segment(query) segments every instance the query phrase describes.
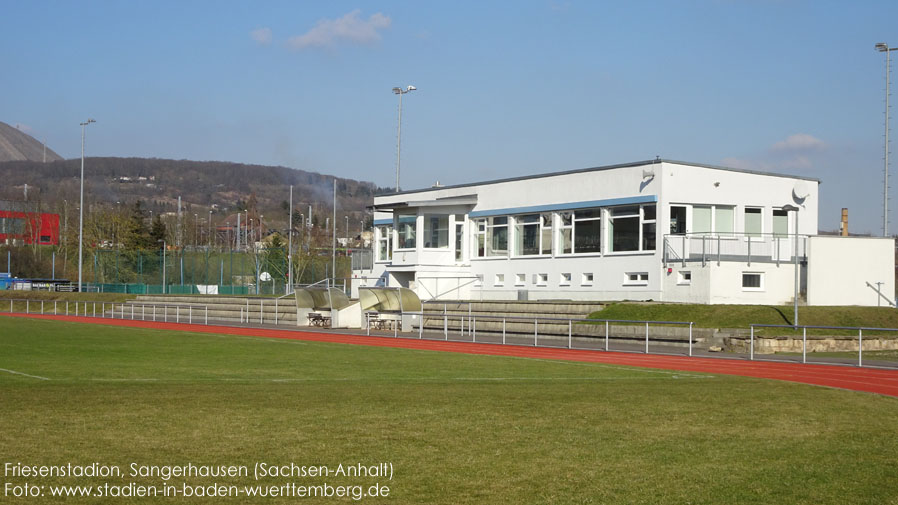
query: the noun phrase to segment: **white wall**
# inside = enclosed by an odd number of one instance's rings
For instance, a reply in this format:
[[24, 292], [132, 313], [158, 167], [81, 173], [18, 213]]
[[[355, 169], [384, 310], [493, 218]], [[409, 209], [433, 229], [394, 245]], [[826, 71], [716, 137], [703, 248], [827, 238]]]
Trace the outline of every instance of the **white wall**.
[[890, 300], [894, 301], [895, 285], [895, 241], [891, 238], [816, 236], [810, 238], [809, 251], [808, 280], [808, 304], [813, 305], [855, 305], [876, 306], [880, 302], [884, 307], [888, 303], [865, 283], [883, 282], [880, 289]]

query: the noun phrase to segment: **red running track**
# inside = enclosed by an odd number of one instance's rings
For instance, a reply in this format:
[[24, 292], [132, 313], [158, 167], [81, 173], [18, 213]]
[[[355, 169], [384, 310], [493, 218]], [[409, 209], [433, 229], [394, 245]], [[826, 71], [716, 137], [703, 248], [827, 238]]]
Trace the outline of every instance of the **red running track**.
[[19, 317], [129, 327], [299, 340], [384, 347], [544, 359], [610, 364], [649, 368], [742, 376], [780, 380], [898, 397], [898, 370], [889, 370], [829, 365], [767, 362], [612, 352], [516, 346], [477, 343], [380, 337], [334, 333], [277, 329], [257, 328], [115, 319], [97, 319], [92, 317], [5, 313], [6, 317]]

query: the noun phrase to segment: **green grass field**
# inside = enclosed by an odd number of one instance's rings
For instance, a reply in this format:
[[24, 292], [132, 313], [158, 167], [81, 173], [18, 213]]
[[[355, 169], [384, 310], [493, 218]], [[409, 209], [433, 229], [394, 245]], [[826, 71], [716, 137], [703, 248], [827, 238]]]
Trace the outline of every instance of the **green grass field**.
[[[147, 465], [222, 464], [251, 466], [257, 462], [309, 465], [393, 463], [394, 479], [350, 477], [269, 479], [262, 484], [379, 484], [390, 486], [390, 497], [362, 499], [373, 503], [646, 504], [812, 504], [898, 504], [898, 440], [895, 436], [898, 399], [774, 381], [590, 364], [111, 327], [0, 317], [0, 462], [34, 465], [82, 464]], [[4, 503], [349, 503], [353, 499], [241, 498], [52, 498], [46, 496], [31, 498], [0, 497]], [[37, 480], [4, 476], [2, 484], [101, 484], [108, 479], [50, 477]], [[219, 479], [194, 477], [188, 483], [259, 484], [251, 478]], [[115, 483], [159, 484], [159, 478], [126, 478]]]

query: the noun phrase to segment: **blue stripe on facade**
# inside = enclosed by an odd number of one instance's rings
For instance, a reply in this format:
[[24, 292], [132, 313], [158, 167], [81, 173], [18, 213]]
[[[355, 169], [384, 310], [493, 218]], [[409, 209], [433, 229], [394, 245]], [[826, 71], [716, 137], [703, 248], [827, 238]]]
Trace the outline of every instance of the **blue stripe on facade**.
[[522, 207], [475, 211], [469, 213], [470, 218], [530, 213], [534, 213], [550, 211], [567, 210], [635, 204], [650, 203], [658, 202], [657, 194], [642, 196], [578, 202]]
[[390, 225], [394, 224], [392, 219], [381, 219], [379, 220], [374, 220], [373, 224], [376, 226]]

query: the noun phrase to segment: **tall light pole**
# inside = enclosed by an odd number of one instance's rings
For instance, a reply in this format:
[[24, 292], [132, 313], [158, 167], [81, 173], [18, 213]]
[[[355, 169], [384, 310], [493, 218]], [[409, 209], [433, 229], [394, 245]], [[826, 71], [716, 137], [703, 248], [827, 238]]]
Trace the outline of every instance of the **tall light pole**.
[[393, 93], [399, 95], [399, 108], [398, 119], [397, 142], [397, 151], [396, 174], [396, 192], [400, 192], [400, 169], [401, 149], [400, 151], [401, 143], [401, 126], [402, 104], [402, 95], [417, 89], [415, 86], [410, 85], [404, 89], [397, 87], [392, 88]]
[[885, 43], [878, 43], [874, 46], [877, 51], [886, 53], [886, 77], [885, 100], [885, 132], [884, 155], [884, 185], [883, 208], [883, 237], [889, 236], [888, 219], [888, 201], [889, 151], [889, 133], [890, 115], [889, 106], [890, 84], [890, 52], [898, 49], [898, 47], [890, 47]]
[[794, 247], [793, 253], [794, 259], [794, 306], [793, 327], [798, 328], [798, 310], [799, 288], [799, 272], [798, 249], [799, 240], [798, 235], [799, 230], [798, 225], [798, 219], [799, 207], [791, 204], [787, 204], [782, 207], [782, 210], [789, 212], [795, 212], [795, 224]]
[[83, 219], [84, 197], [84, 161], [85, 129], [88, 124], [96, 122], [94, 119], [88, 119], [87, 121], [80, 123], [82, 130], [82, 141], [81, 145], [82, 149], [81, 164], [80, 204], [79, 209], [79, 252], [78, 285], [78, 292], [82, 291], [83, 254]]
[[287, 256], [288, 264], [288, 287], [285, 288], [285, 294], [289, 294], [292, 292], [293, 278], [293, 265], [292, 261], [293, 247], [292, 238], [293, 240], [293, 185], [290, 186], [289, 200], [288, 233], [288, 252]]

